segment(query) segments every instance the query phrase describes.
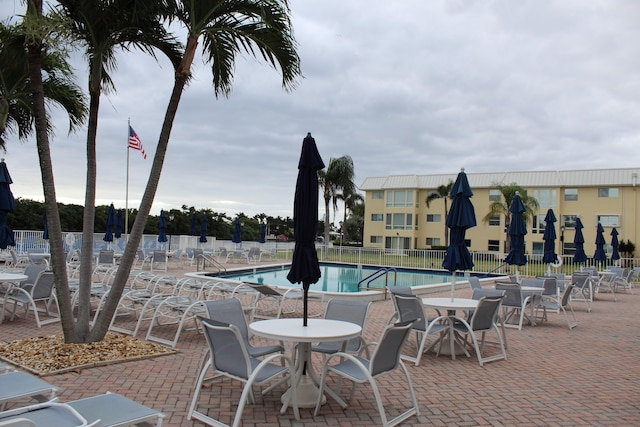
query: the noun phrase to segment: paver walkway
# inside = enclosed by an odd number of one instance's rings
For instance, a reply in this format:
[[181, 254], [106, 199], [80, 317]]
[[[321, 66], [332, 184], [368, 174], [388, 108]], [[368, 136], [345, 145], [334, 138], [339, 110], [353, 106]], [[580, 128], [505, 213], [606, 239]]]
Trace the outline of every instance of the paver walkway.
[[[483, 425], [502, 426], [640, 426], [640, 294], [620, 294], [616, 303], [606, 293], [594, 303], [592, 313], [587, 313], [584, 304], [575, 301], [574, 306], [579, 323], [577, 328], [569, 330], [562, 315], [550, 314], [550, 321], [536, 327], [526, 326], [522, 330], [508, 329], [508, 360], [493, 362], [480, 367], [474, 355], [469, 359], [460, 356], [456, 361], [429, 353], [422, 358], [421, 366], [408, 365], [420, 406], [421, 415], [409, 419], [404, 425], [469, 426]], [[60, 401], [64, 402], [110, 391], [119, 393], [166, 413], [165, 426], [202, 426], [186, 419], [194, 382], [206, 345], [204, 338], [195, 331], [184, 332], [178, 344], [179, 354], [100, 367], [45, 378], [60, 388]], [[283, 416], [279, 414], [281, 388], [263, 397], [257, 397], [257, 404], [245, 407], [243, 426], [369, 426], [380, 423], [370, 389], [361, 384], [344, 412], [331, 398], [315, 418], [310, 409], [301, 409], [301, 421], [296, 421], [290, 409]], [[226, 379], [203, 391], [200, 408], [229, 424], [241, 392], [241, 384]], [[53, 324], [37, 330], [32, 317], [0, 324], [0, 339], [9, 340], [60, 332], [59, 325]], [[391, 416], [404, 410], [408, 398], [399, 372], [378, 381]], [[365, 335], [368, 341], [376, 341], [392, 314], [393, 310], [390, 300], [372, 303]], [[412, 335], [405, 351], [415, 353], [415, 340]], [[463, 289], [456, 291], [457, 296], [468, 297], [471, 291]]]

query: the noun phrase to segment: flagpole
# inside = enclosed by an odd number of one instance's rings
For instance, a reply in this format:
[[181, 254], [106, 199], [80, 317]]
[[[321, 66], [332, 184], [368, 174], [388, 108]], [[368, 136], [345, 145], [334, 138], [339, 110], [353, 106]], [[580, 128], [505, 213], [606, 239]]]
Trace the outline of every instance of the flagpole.
[[129, 214], [128, 205], [128, 198], [129, 176], [129, 144], [128, 139], [129, 141], [130, 127], [130, 118], [128, 118], [127, 135], [127, 143], [126, 145], [127, 149], [126, 172], [126, 182], [125, 205], [125, 238], [128, 243], [128, 212]]

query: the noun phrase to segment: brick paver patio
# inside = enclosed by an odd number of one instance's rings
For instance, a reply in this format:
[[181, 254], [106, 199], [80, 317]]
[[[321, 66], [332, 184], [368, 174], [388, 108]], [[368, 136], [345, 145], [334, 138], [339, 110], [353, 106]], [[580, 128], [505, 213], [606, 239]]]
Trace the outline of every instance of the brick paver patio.
[[[521, 330], [508, 329], [508, 359], [479, 366], [475, 357], [452, 360], [446, 356], [425, 355], [419, 367], [408, 364], [420, 406], [420, 415], [409, 419], [404, 425], [469, 426], [482, 425], [505, 426], [625, 426], [640, 425], [640, 294], [619, 294], [615, 303], [610, 295], [604, 294], [593, 304], [593, 311], [588, 314], [584, 303], [574, 302], [574, 308], [580, 325], [569, 331], [562, 315], [550, 314], [550, 321], [536, 327], [526, 326]], [[204, 338], [195, 331], [183, 332], [177, 347], [179, 354], [117, 364], [46, 377], [48, 381], [58, 386], [60, 401], [65, 402], [109, 391], [116, 392], [166, 413], [165, 426], [202, 426], [186, 418], [194, 383], [206, 345]], [[257, 404], [245, 407], [243, 426], [370, 426], [380, 422], [371, 393], [366, 385], [359, 385], [349, 407], [344, 411], [331, 399], [322, 407], [319, 415], [314, 418], [311, 409], [301, 409], [301, 421], [296, 421], [291, 410], [280, 416], [280, 399], [284, 386], [257, 400]], [[241, 384], [225, 379], [204, 391], [199, 407], [225, 423], [230, 423], [241, 392]], [[0, 324], [0, 340], [11, 340], [60, 332], [59, 324], [47, 325], [37, 330], [33, 317]], [[409, 400], [399, 370], [396, 375], [387, 376], [379, 381], [389, 415], [393, 416], [404, 410]], [[365, 335], [367, 341], [376, 341], [393, 312], [390, 300], [372, 303]], [[413, 334], [405, 351], [416, 353]], [[463, 289], [456, 291], [457, 296], [468, 297], [471, 291]], [[350, 390], [348, 384], [343, 390], [343, 395]], [[146, 326], [138, 337], [144, 337]], [[448, 296], [443, 292], [433, 296]]]

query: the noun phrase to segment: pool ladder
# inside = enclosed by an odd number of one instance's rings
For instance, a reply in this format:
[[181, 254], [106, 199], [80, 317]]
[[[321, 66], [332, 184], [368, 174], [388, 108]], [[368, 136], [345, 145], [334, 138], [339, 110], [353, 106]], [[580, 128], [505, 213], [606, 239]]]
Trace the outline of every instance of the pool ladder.
[[[389, 273], [393, 273], [393, 282], [392, 286], [396, 286], [397, 274], [396, 269], [392, 267], [382, 267], [370, 275], [364, 278], [358, 282], [358, 290], [385, 290], [385, 300], [386, 298], [386, 290], [389, 285]], [[371, 282], [384, 276], [385, 278], [385, 284], [384, 288], [377, 287], [375, 286], [371, 286]]]

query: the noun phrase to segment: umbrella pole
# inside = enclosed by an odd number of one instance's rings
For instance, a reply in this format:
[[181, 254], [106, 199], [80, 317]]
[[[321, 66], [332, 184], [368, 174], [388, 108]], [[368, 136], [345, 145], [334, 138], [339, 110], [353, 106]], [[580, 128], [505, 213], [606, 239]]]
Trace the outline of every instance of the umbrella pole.
[[451, 301], [455, 300], [454, 299], [454, 297], [456, 278], [456, 271], [454, 270], [452, 274], [451, 291]]
[[308, 289], [309, 285], [308, 284], [304, 284], [303, 289], [304, 287], [303, 306], [303, 326], [306, 327], [308, 323]]

